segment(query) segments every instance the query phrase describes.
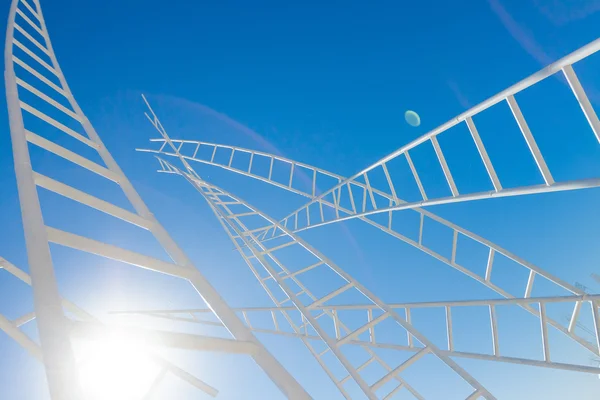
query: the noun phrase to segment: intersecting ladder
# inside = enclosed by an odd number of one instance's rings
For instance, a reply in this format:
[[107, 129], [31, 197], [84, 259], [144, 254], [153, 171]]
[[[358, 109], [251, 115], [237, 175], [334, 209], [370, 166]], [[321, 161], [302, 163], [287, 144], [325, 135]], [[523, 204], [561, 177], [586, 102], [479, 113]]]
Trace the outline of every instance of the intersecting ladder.
[[[390, 398], [404, 387], [417, 398], [423, 398], [400, 374], [425, 356], [432, 355], [436, 357], [473, 387], [473, 392], [466, 398], [471, 399], [485, 398], [490, 399], [496, 398], [473, 377], [411, 325], [405, 317], [400, 315], [325, 256], [276, 221], [237, 197], [199, 178], [197, 174], [184, 172], [161, 159], [168, 172], [179, 174], [185, 177], [204, 197], [250, 268], [277, 307], [285, 306], [289, 302], [301, 315], [301, 325], [296, 324], [285, 310], [281, 311], [296, 333], [314, 331], [314, 338], [319, 339], [317, 344], [311, 342], [305, 337], [301, 337], [304, 343], [346, 398], [352, 398], [344, 385], [353, 380], [369, 399]], [[371, 331], [386, 320], [396, 322], [392, 329], [398, 329], [398, 334], [405, 334], [421, 348], [399, 366], [391, 367], [367, 345], [359, 345], [369, 356], [368, 360], [358, 365], [344, 353], [344, 347], [364, 332]], [[368, 321], [352, 331], [336, 313], [323, 306], [341, 296], [346, 296], [350, 293], [372, 306]], [[361, 370], [374, 363], [382, 366], [387, 372], [374, 382], [370, 383], [361, 374]], [[312, 261], [292, 262], [283, 262], [278, 254], [284, 249], [288, 252], [291, 248], [308, 256]], [[263, 231], [272, 229], [282, 232], [284, 239], [270, 246], [257, 239]], [[329, 293], [317, 295], [311, 287], [315, 282], [314, 272], [325, 275], [326, 271], [334, 272], [336, 279], [330, 274], [328, 279], [320, 279], [319, 283], [331, 288]], [[343, 365], [348, 375], [338, 380], [330, 367], [331, 360], [324, 356], [332, 354]], [[398, 384], [385, 394], [381, 389], [392, 380]], [[312, 273], [313, 279], [303, 279], [308, 272]], [[261, 219], [262, 223], [256, 222], [257, 217]]]
[[[515, 97], [524, 90], [552, 77], [559, 72], [563, 74], [589, 125], [596, 141], [600, 142], [600, 121], [573, 67], [576, 63], [600, 50], [600, 38], [590, 43], [468, 110], [397, 150], [351, 177], [342, 179], [334, 186], [322, 193], [314, 196], [312, 200], [283, 219], [284, 223], [294, 221], [301, 227], [306, 228], [328, 224], [333, 222], [382, 213], [419, 207], [492, 198], [596, 187], [600, 186], [600, 176], [587, 179], [576, 179], [557, 182], [551, 172]], [[525, 185], [512, 188], [504, 188], [473, 119], [488, 110], [503, 103], [507, 104], [533, 158], [544, 183], [535, 185]], [[452, 135], [452, 128], [466, 124], [494, 190], [459, 192], [452, 173], [438, 139], [442, 134]], [[451, 194], [445, 197], [429, 197], [410, 155], [410, 151], [425, 146], [432, 146]], [[419, 201], [404, 201], [397, 197], [398, 188], [395, 182], [394, 171], [389, 168], [390, 162], [400, 158], [405, 158], [421, 196]], [[374, 190], [369, 174], [384, 175], [388, 187], [380, 191]], [[342, 199], [351, 205], [343, 211], [340, 206]], [[329, 212], [323, 213], [322, 208], [327, 208]], [[313, 218], [314, 214], [321, 218]], [[511, 153], [504, 156], [511, 157]]]
[[[495, 283], [493, 279], [494, 261], [502, 256], [523, 267], [528, 273], [527, 283], [522, 289], [522, 299], [531, 298], [537, 276], [551, 283], [554, 289], [563, 290], [574, 296], [581, 296], [585, 294], [582, 290], [488, 240], [453, 223], [438, 216], [425, 208], [418, 207], [406, 210], [389, 211], [389, 220], [384, 224], [364, 216], [358, 218], [376, 228], [422, 251], [481, 284], [507, 299], [519, 299]], [[345, 178], [334, 173], [306, 164], [267, 153], [236, 147], [196, 141], [171, 139], [178, 152], [166, 146], [166, 141], [162, 137], [151, 141], [161, 144], [159, 149], [137, 149], [143, 152], [148, 152], [171, 157], [177, 157], [177, 152], [182, 159], [217, 167], [265, 182], [311, 199], [315, 198], [319, 181], [324, 183], [323, 177], [342, 182]], [[456, 257], [460, 243], [468, 249], [468, 241], [479, 243], [486, 247], [488, 255], [484, 274], [481, 275], [459, 264]], [[451, 254], [445, 255], [428, 246], [424, 238], [428, 231], [424, 229], [427, 220], [452, 229], [452, 247]], [[574, 302], [571, 316], [568, 327], [551, 318], [547, 319], [548, 323], [596, 355], [600, 354], [595, 346], [576, 333], [575, 329], [583, 302]], [[418, 213], [418, 237], [411, 237], [399, 232], [398, 227], [392, 226], [393, 212], [411, 212]], [[292, 179], [298, 175], [290, 175], [289, 181], [283, 182], [273, 179], [273, 169], [278, 167], [288, 172], [293, 167], [297, 174], [301, 168], [310, 179], [307, 185], [292, 187]], [[276, 234], [276, 229], [264, 229], [257, 238], [262, 242], [278, 239], [282, 234]], [[263, 165], [271, 165], [268, 176], [261, 175], [259, 171], [253, 171], [252, 166], [259, 158]], [[288, 219], [283, 221], [283, 226], [295, 233], [306, 229], [297, 227], [297, 220]], [[532, 314], [539, 317], [539, 309], [534, 308], [526, 301], [520, 301], [515, 304]], [[214, 156], [218, 150], [224, 151], [225, 155], [229, 154], [226, 164], [217, 162]], [[391, 195], [377, 189], [372, 189], [373, 193], [392, 201]], [[153, 115], [151, 122], [160, 133], [164, 129]], [[213, 155], [203, 159], [198, 150], [202, 147], [208, 149], [205, 154]], [[322, 204], [333, 208], [334, 204], [322, 199]], [[169, 171], [160, 158], [163, 173]], [[345, 208], [337, 206], [344, 212], [350, 212]]]

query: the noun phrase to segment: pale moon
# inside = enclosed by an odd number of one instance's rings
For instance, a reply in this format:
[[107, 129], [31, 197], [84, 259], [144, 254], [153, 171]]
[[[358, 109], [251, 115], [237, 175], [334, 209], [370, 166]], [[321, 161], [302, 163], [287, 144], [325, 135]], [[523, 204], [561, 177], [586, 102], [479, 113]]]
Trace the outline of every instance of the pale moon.
[[420, 119], [419, 115], [415, 112], [411, 110], [409, 110], [405, 112], [405, 119], [408, 124], [414, 127], [418, 127], [420, 124]]

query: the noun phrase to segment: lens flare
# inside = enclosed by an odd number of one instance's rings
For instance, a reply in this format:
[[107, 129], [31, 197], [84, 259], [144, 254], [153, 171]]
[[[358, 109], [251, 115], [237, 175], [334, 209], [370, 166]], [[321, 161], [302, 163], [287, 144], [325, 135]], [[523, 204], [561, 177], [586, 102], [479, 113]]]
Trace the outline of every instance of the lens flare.
[[159, 368], [153, 363], [144, 345], [132, 339], [114, 335], [99, 341], [89, 341], [81, 342], [78, 351], [81, 360], [78, 367], [81, 386], [86, 400], [141, 400], [147, 393], [159, 372]]

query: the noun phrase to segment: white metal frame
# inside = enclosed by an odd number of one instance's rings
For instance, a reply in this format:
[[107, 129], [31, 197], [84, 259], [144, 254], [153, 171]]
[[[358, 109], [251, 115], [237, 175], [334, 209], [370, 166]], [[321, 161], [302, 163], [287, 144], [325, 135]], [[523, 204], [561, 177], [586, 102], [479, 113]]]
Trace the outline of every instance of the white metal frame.
[[[224, 201], [217, 198], [207, 200], [228, 231], [230, 237], [256, 276], [260, 276], [245, 253], [255, 247], [265, 250], [268, 241], [281, 239], [293, 233], [330, 223], [358, 218], [419, 249], [488, 287], [506, 299], [500, 300], [487, 300], [479, 303], [488, 306], [492, 337], [493, 355], [452, 352], [451, 320], [451, 307], [456, 306], [456, 302], [437, 303], [446, 308], [448, 354], [459, 356], [597, 373], [597, 368], [579, 365], [551, 362], [547, 335], [548, 325], [557, 329], [595, 355], [600, 355], [599, 343], [591, 343], [576, 333], [581, 307], [585, 301], [590, 301], [596, 331], [598, 331], [597, 312], [597, 299], [583, 300], [584, 293], [577, 288], [498, 246], [422, 208], [428, 205], [479, 199], [496, 196], [508, 196], [600, 186], [600, 178], [555, 183], [513, 95], [559, 71], [564, 73], [596, 137], [600, 139], [598, 119], [585, 94], [571, 65], [600, 49], [599, 39], [477, 106], [389, 156], [377, 164], [350, 178], [346, 178], [318, 168], [279, 156], [244, 148], [190, 140], [171, 140], [153, 110], [147, 117], [162, 137], [151, 141], [160, 143], [160, 149], [137, 149], [143, 151], [179, 158], [187, 172], [183, 172], [160, 158], [161, 172], [183, 174], [206, 198], [215, 195], [206, 192], [206, 187], [225, 193], [200, 178], [187, 161], [195, 161], [224, 169], [265, 182], [311, 199], [307, 204], [278, 223], [255, 229], [240, 228], [239, 218], [256, 214], [255, 210], [228, 193], [224, 194], [230, 198], [226, 203], [247, 206], [251, 212], [227, 215], [227, 209], [219, 211], [216, 206]], [[545, 184], [504, 190], [478, 132], [472, 117], [502, 100], [506, 100], [536, 162]], [[460, 195], [436, 136], [462, 121], [466, 124], [494, 187], [494, 192]], [[515, 357], [500, 357], [495, 307], [498, 301], [518, 305], [539, 319], [544, 353], [542, 362]], [[452, 198], [428, 199], [408, 150], [426, 142], [431, 141], [452, 194]], [[522, 298], [516, 298], [492, 282], [492, 271], [496, 254], [500, 254], [526, 268], [530, 274]], [[386, 162], [404, 153], [423, 198], [422, 202], [410, 203], [398, 198]], [[488, 259], [484, 276], [479, 275], [458, 264], [456, 260], [459, 235], [482, 244], [488, 248]], [[452, 256], [441, 255], [423, 244], [425, 217], [453, 229]], [[412, 239], [393, 229], [392, 220], [394, 211], [412, 210], [420, 214], [418, 239]], [[538, 275], [575, 296], [531, 299], [535, 279]], [[546, 316], [545, 303], [573, 300], [573, 310], [568, 327]], [[369, 182], [368, 171], [380, 167], [389, 184], [389, 192], [375, 188]], [[299, 170], [312, 177], [310, 190], [294, 184], [294, 174]], [[317, 182], [320, 175], [332, 178], [338, 182], [330, 189], [319, 195]], [[253, 171], [253, 164], [259, 157], [270, 164], [268, 175]], [[272, 177], [278, 163], [285, 166], [290, 179], [277, 180]], [[385, 213], [387, 220], [385, 224], [368, 218], [370, 214]], [[229, 152], [228, 163], [215, 160], [216, 151]], [[362, 211], [354, 193], [353, 187], [360, 189], [362, 196]], [[349, 199], [351, 210], [340, 205], [343, 192]], [[210, 159], [198, 155], [201, 147], [210, 149]], [[311, 206], [318, 207], [320, 219], [311, 218]], [[347, 290], [350, 286], [344, 286], [333, 292], [327, 300]], [[335, 318], [335, 308], [327, 307], [323, 313]], [[410, 311], [413, 307], [405, 307], [405, 318], [410, 322]], [[282, 306], [267, 288], [263, 285], [277, 306]], [[334, 211], [326, 220], [324, 208]], [[153, 316], [172, 317], [167, 311]], [[377, 207], [382, 198], [389, 207]], [[227, 218], [235, 218], [236, 224], [229, 223]], [[275, 247], [274, 251], [288, 246], [284, 244]], [[338, 381], [334, 380], [340, 389], [345, 394]], [[368, 201], [373, 208], [368, 211]]]
[[[256, 344], [258, 351], [251, 356], [284, 394], [292, 399], [306, 399], [310, 396], [253, 335], [177, 245], [149, 210], [110, 154], [72, 95], [55, 55], [38, 0], [13, 0], [9, 14], [5, 54], [5, 80], [16, 175], [34, 296], [35, 311], [51, 398], [55, 400], [80, 400], [81, 396], [66, 321], [56, 283], [49, 245], [53, 243], [178, 277], [190, 282], [202, 298], [224, 324], [235, 339]], [[175, 262], [169, 263], [57, 229], [45, 225], [37, 192], [38, 185], [56, 193], [148, 230], [157, 240]], [[132, 213], [67, 185], [49, 178], [32, 169], [28, 143], [38, 146], [118, 184], [136, 212]], [[23, 112], [27, 112], [97, 151], [106, 166], [102, 166], [44, 138], [42, 132], [32, 132], [24, 126]], [[22, 100], [19, 87], [62, 112], [64, 117], [79, 122], [85, 136]], [[35, 78], [28, 82], [17, 76], [16, 66], [28, 72]], [[17, 57], [12, 51], [16, 46], [34, 61], [29, 63]], [[35, 54], [37, 48], [52, 60], [49, 64]], [[30, 42], [26, 45], [14, 37], [16, 30]], [[43, 75], [48, 72], [60, 82], [59, 86]], [[44, 44], [33, 38], [34, 33], [42, 36]], [[67, 100], [69, 108], [59, 103], [59, 97]]]
[[[563, 289], [573, 295], [580, 296], [585, 294], [581, 289], [545, 271], [541, 268], [492, 242], [449, 221], [444, 219], [424, 208], [416, 208], [408, 210], [389, 212], [387, 223], [383, 224], [368, 218], [360, 216], [358, 218], [376, 228], [420, 250], [480, 283], [507, 299], [516, 298], [493, 282], [494, 259], [500, 254], [525, 268], [528, 273], [527, 283], [523, 289], [523, 297], [528, 298], [532, 294], [536, 276], [543, 278], [555, 285], [556, 289]], [[238, 147], [195, 141], [171, 139], [181, 158], [225, 169], [258, 180], [309, 198], [315, 198], [317, 183], [321, 175], [341, 182], [345, 177], [306, 164], [271, 154]], [[284, 165], [295, 165], [297, 169], [305, 170], [308, 176], [312, 177], [309, 191], [300, 187], [293, 187], [289, 182], [281, 183], [269, 177], [265, 177], [252, 172], [252, 161], [263, 157], [271, 165], [276, 165], [275, 160]], [[456, 258], [460, 237], [482, 244], [487, 248], [488, 254], [485, 275], [481, 276], [459, 264]], [[451, 229], [453, 238], [452, 255], [448, 257], [427, 246], [424, 238], [427, 232], [424, 226], [427, 218]], [[391, 223], [394, 212], [411, 212], [419, 213], [419, 236], [415, 240], [399, 232]], [[598, 354], [594, 346], [574, 332], [578, 320], [581, 303], [575, 302], [569, 325], [565, 327], [557, 321], [549, 319], [549, 324], [569, 336], [588, 350]], [[231, 151], [228, 164], [221, 164], [212, 159], [205, 159], [198, 156], [198, 149], [203, 146], [213, 150], [206, 153], [215, 154], [218, 150]], [[137, 149], [139, 151], [174, 157], [178, 156], [173, 150], [166, 147], [167, 143], [164, 138], [151, 140], [161, 144], [160, 149]], [[298, 227], [298, 218], [290, 218], [283, 221], [283, 226], [296, 233], [316, 226], [311, 225], [307, 228]], [[262, 231], [258, 238], [262, 242], [278, 239], [282, 234], [276, 234], [276, 229], [272, 227]], [[394, 197], [376, 189], [371, 189], [372, 194], [384, 197], [390, 202], [394, 201]], [[518, 304], [533, 315], [539, 315], [539, 311], [525, 302]], [[154, 114], [150, 120], [161, 135], [164, 129]], [[321, 203], [329, 207], [337, 206], [342, 213], [352, 211], [323, 199]], [[167, 173], [171, 172], [163, 161], [159, 159], [162, 168], [158, 172]], [[242, 155], [252, 155], [247, 163], [248, 167], [240, 168], [248, 158]], [[186, 150], [194, 155], [184, 155]], [[367, 184], [355, 183], [365, 188]], [[236, 156], [240, 156], [240, 162], [236, 162]]]
[[[565, 296], [474, 300], [389, 304], [392, 309], [397, 310], [403, 315], [411, 315], [413, 319], [418, 309], [444, 309], [445, 315], [447, 348], [440, 350], [451, 357], [478, 359], [488, 361], [509, 363], [595, 374], [600, 374], [600, 367], [580, 364], [556, 362], [551, 360], [550, 344], [547, 333], [549, 328], [553, 328], [546, 317], [540, 319], [540, 327], [539, 338], [545, 351], [540, 355], [542, 359], [503, 356], [500, 351], [500, 343], [495, 310], [499, 306], [521, 306], [525, 304], [542, 304], [544, 309], [547, 305], [555, 303], [589, 303], [594, 327], [593, 331], [597, 332], [597, 323], [594, 319], [594, 308], [599, 309], [600, 295], [584, 295], [580, 296]], [[452, 322], [452, 310], [460, 307], [486, 307], [489, 311], [489, 353], [457, 351], [454, 345]], [[281, 325], [279, 315], [296, 310], [290, 306], [279, 307], [260, 307], [234, 308], [236, 312], [242, 315], [248, 326], [256, 332], [303, 338], [314, 336], [302, 330], [298, 332]], [[130, 311], [114, 312], [114, 314], [133, 314], [203, 325], [221, 325], [206, 317], [210, 310], [204, 309], [194, 309], [172, 310], [159, 310]], [[375, 327], [367, 340], [350, 339], [349, 344], [368, 346], [373, 348], [392, 349], [416, 352], [421, 349], [410, 342], [403, 345], [376, 338]], [[340, 311], [362, 311], [366, 320], [376, 307], [370, 304], [343, 305], [319, 306], [315, 308], [320, 311], [326, 310], [333, 314]], [[264, 325], [268, 318], [261, 318], [262, 328], [252, 326], [252, 319], [269, 314], [273, 324], [267, 329]], [[597, 333], [595, 333], [595, 349], [599, 346]], [[596, 351], [589, 353], [598, 355]]]
[[[250, 268], [277, 307], [289, 302], [300, 312], [302, 319], [302, 328], [297, 326], [286, 313], [286, 319], [296, 332], [311, 327], [326, 348], [320, 352], [306, 339], [304, 343], [345, 397], [351, 398], [344, 386], [349, 381], [354, 381], [369, 399], [379, 399], [378, 390], [394, 379], [399, 382], [392, 391], [385, 394], [385, 398], [391, 398], [399, 389], [406, 388], [417, 398], [424, 398], [399, 375], [425, 355], [434, 355], [475, 389], [467, 398], [474, 399], [481, 397], [494, 400], [496, 398], [471, 375], [412, 326], [408, 318], [402, 317], [391, 308], [320, 252], [312, 247], [283, 225], [235, 196], [203, 180], [199, 176], [180, 154], [150, 107], [153, 117], [149, 117], [153, 124], [189, 172], [183, 172], [164, 160], [159, 161], [166, 171], [184, 176], [206, 200]], [[370, 357], [366, 364], [356, 365], [342, 352], [341, 347], [348, 344], [352, 339], [390, 318], [407, 332], [407, 337], [422, 344], [421, 349], [398, 367], [390, 368], [369, 346], [362, 346]], [[352, 290], [382, 313], [355, 330], [348, 329], [338, 316], [326, 309], [315, 316], [313, 312], [318, 307]], [[302, 274], [324, 269], [332, 271], [344, 281], [343, 285], [332, 290], [329, 294], [319, 297], [313, 294], [308, 283], [300, 280]], [[274, 255], [277, 250], [294, 247], [315, 256], [315, 263], [292, 270]], [[359, 372], [373, 362], [377, 362], [389, 372], [370, 385]], [[330, 351], [349, 374], [341, 380], [337, 379], [323, 358]], [[259, 239], [263, 232], [272, 229], [286, 239], [282, 244], [270, 247]], [[250, 217], [260, 217], [265, 225], [259, 228], [249, 229], [245, 221]], [[273, 280], [284, 295], [283, 300], [267, 284], [267, 280]], [[323, 318], [327, 322], [332, 322], [334, 327], [333, 334], [325, 328]], [[300, 292], [295, 292], [288, 282], [300, 288]]]
[[[11, 321], [0, 314], [0, 330], [4, 332], [35, 358], [43, 362], [41, 347], [24, 333], [20, 328], [36, 319], [35, 310]], [[147, 391], [146, 398], [150, 398], [159, 383], [165, 378], [167, 373], [171, 374], [190, 384], [209, 395], [214, 397], [218, 394], [217, 390], [193, 375], [168, 361], [159, 355], [150, 354], [151, 360], [162, 369], [153, 386]], [[68, 319], [69, 335], [78, 335], [84, 338], [89, 339], [103, 332], [98, 329], [99, 321], [93, 316], [72, 302], [64, 298], [61, 299], [64, 309], [75, 316], [78, 320], [87, 323], [93, 323], [92, 330], [88, 325], [88, 331], [82, 333], [80, 327], [77, 333]], [[4, 270], [27, 285], [31, 286], [31, 278], [28, 274], [0, 256], [0, 269]], [[158, 343], [162, 345], [170, 344], [174, 347], [180, 348], [184, 345], [177, 340], [171, 340], [170, 342], [164, 343]], [[153, 332], [146, 331], [142, 333], [145, 338], [151, 336]], [[106, 329], [106, 327], [100, 325], [100, 329]]]
[[[586, 45], [459, 115], [352, 176], [344, 179], [325, 192], [314, 196], [308, 203], [288, 215], [283, 222], [298, 218], [302, 215], [301, 227], [308, 228], [345, 220], [398, 210], [412, 209], [434, 205], [478, 200], [497, 197], [517, 196], [531, 194], [589, 188], [600, 186], [600, 177], [556, 182], [549, 169], [521, 110], [515, 97], [524, 90], [558, 73], [563, 73], [596, 139], [600, 142], [600, 122], [573, 68], [574, 64], [600, 50], [600, 38]], [[474, 123], [473, 117], [502, 102], [507, 102], [515, 120], [519, 127], [541, 174], [545, 184], [533, 185], [526, 185], [514, 188], [503, 188]], [[463, 122], [467, 125], [494, 189], [490, 191], [459, 193], [437, 137]], [[433, 146], [451, 193], [449, 197], [428, 198], [416, 168], [408, 152], [429, 142]], [[393, 180], [389, 178], [386, 164], [402, 155], [406, 158], [422, 196], [422, 200], [407, 202], [397, 198]], [[369, 172], [375, 172], [380, 169], [386, 174], [389, 188], [376, 196], [374, 188], [369, 184]], [[311, 208], [328, 207], [335, 213], [330, 213], [318, 220], [308, 221], [306, 216], [311, 214]], [[340, 198], [343, 194], [352, 203], [352, 210], [342, 210], [339, 206]], [[351, 192], [356, 190], [363, 193], [362, 208]], [[365, 200], [368, 192], [372, 204], [370, 208]], [[377, 200], [389, 205], [380, 207]]]

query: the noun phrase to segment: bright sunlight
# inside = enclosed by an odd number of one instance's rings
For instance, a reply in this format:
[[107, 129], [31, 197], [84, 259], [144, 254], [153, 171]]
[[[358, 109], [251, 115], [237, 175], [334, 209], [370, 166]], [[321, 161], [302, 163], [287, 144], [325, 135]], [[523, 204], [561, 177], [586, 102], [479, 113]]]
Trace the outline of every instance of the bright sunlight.
[[79, 372], [80, 380], [86, 400], [141, 400], [147, 393], [159, 372], [159, 367], [154, 364], [150, 358], [148, 351], [144, 344], [134, 338], [124, 336], [116, 334], [112, 334], [100, 340], [90, 341], [81, 341], [78, 345], [78, 353], [80, 357]]

